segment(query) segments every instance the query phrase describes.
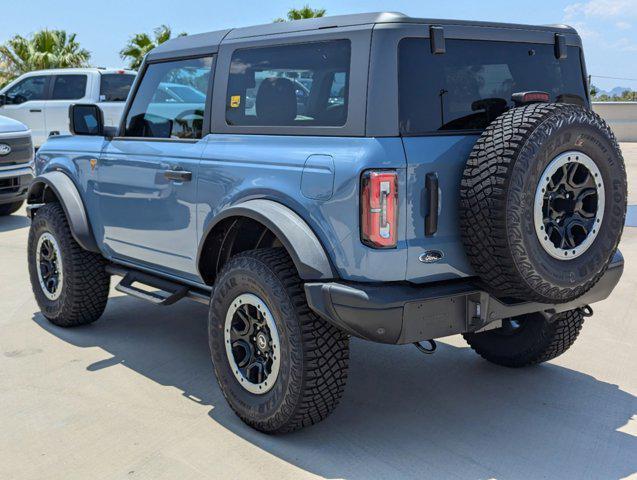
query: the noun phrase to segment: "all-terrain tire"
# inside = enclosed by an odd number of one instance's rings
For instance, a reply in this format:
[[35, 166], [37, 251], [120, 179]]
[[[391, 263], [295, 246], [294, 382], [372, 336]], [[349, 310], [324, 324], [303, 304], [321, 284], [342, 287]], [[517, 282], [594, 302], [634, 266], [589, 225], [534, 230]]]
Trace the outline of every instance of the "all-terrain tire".
[[[538, 103], [512, 109], [497, 118], [485, 131], [474, 146], [463, 173], [460, 190], [460, 230], [466, 253], [474, 270], [489, 291], [497, 297], [555, 303], [567, 302], [580, 296], [593, 287], [604, 273], [616, 250], [621, 236], [626, 211], [627, 185], [624, 163], [617, 141], [607, 124], [594, 112], [575, 105]], [[601, 173], [605, 188], [603, 218], [599, 231], [587, 250], [575, 258], [557, 259], [550, 255], [539, 241], [534, 222], [535, 194], [546, 167], [560, 154], [571, 151], [582, 152], [593, 160]]]
[[10, 215], [18, 211], [22, 206], [24, 202], [23, 199], [22, 201], [12, 202], [14, 203], [1, 204], [0, 207], [0, 216], [5, 216]]
[[512, 331], [507, 331], [505, 327], [480, 333], [467, 333], [463, 335], [469, 346], [485, 359], [495, 364], [508, 367], [523, 367], [538, 364], [555, 358], [567, 351], [573, 344], [577, 338], [584, 322], [584, 316], [579, 308], [554, 315], [550, 320], [539, 313], [531, 314], [515, 318], [519, 323], [519, 327]]
[[[61, 327], [71, 327], [88, 324], [100, 318], [106, 306], [109, 292], [110, 278], [105, 269], [106, 262], [101, 255], [82, 249], [72, 236], [65, 213], [59, 203], [48, 203], [37, 210], [30, 227], [28, 242], [28, 265], [31, 284], [38, 305], [43, 315], [54, 324]], [[47, 297], [40, 283], [38, 272], [40, 261], [37, 257], [37, 246], [41, 236], [47, 234], [51, 235], [59, 246], [63, 276], [59, 297], [53, 300]]]
[[[284, 433], [317, 423], [327, 417], [339, 402], [345, 388], [349, 356], [348, 335], [318, 317], [307, 305], [302, 282], [292, 261], [286, 251], [279, 247], [241, 253], [230, 259], [218, 277], [211, 301], [209, 319], [209, 341], [216, 377], [223, 393], [230, 406], [243, 421], [255, 429], [268, 433]], [[233, 373], [224, 342], [224, 327], [227, 312], [236, 296], [247, 293], [255, 295], [264, 301], [274, 318], [280, 341], [280, 369], [273, 388], [262, 394], [254, 394], [244, 388]]]

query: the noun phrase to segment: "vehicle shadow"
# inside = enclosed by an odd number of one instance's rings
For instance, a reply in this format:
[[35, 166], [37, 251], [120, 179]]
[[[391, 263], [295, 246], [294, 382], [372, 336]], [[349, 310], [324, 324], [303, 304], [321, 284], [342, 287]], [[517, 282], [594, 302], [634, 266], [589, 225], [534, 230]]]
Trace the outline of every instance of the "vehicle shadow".
[[329, 478], [363, 479], [380, 478], [502, 478], [513, 479], [544, 478], [623, 478], [637, 471], [637, 436], [624, 428], [637, 413], [637, 398], [613, 385], [576, 371], [552, 364], [520, 370], [495, 367], [477, 357], [470, 349], [441, 344], [435, 356], [424, 356], [411, 346], [395, 347], [352, 340], [350, 376], [345, 396], [334, 414], [319, 425], [285, 436], [265, 436], [244, 425], [227, 406], [213, 376], [206, 336], [206, 307], [188, 301], [170, 308], [155, 307], [128, 297], [112, 297], [103, 319], [92, 325], [74, 329], [61, 329], [50, 324], [38, 312], [32, 318], [44, 329], [67, 343], [83, 348], [99, 346], [114, 357], [86, 366], [90, 372], [121, 364], [162, 385], [177, 387], [186, 398], [211, 407], [211, 419], [250, 443], [306, 471]]
[[18, 213], [12, 215], [0, 217], [0, 233], [7, 232], [24, 228], [28, 227], [30, 224], [30, 220], [22, 213]]

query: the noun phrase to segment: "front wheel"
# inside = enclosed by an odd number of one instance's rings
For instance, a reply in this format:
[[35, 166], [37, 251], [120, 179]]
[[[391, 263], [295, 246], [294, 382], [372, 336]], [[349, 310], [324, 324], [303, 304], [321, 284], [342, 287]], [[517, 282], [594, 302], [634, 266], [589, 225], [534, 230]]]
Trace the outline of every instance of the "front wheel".
[[346, 381], [349, 352], [347, 335], [318, 317], [307, 305], [302, 283], [292, 262], [285, 250], [273, 248], [242, 253], [232, 258], [226, 265], [217, 280], [211, 301], [209, 319], [209, 341], [216, 377], [223, 393], [230, 406], [243, 421], [257, 430], [269, 433], [289, 432], [321, 421], [335, 408], [343, 392]]
[[562, 354], [572, 346], [578, 336], [584, 321], [584, 316], [581, 309], [575, 309], [547, 317], [541, 313], [533, 313], [503, 320], [502, 327], [480, 333], [467, 333], [463, 335], [468, 344], [480, 355], [485, 359], [496, 364], [509, 367], [524, 367], [548, 361]]
[[73, 237], [63, 210], [59, 203], [49, 203], [38, 209], [31, 224], [28, 241], [28, 262], [31, 284], [38, 305], [43, 315], [55, 325], [63, 327], [79, 326], [93, 322], [101, 316], [106, 306], [109, 291], [110, 277], [105, 269], [105, 262], [101, 255], [82, 249]]

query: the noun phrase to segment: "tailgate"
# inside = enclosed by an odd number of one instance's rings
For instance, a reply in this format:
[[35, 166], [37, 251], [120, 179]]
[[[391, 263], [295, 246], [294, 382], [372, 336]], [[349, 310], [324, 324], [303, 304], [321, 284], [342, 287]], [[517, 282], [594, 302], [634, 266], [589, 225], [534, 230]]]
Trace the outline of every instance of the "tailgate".
[[[461, 176], [467, 159], [478, 135], [445, 136], [404, 137], [403, 141], [407, 160], [407, 223], [406, 238], [408, 246], [408, 255], [406, 279], [413, 282], [430, 282], [474, 275], [466, 257], [460, 236], [458, 220], [459, 188]], [[430, 235], [425, 235], [425, 219], [430, 210], [426, 179], [428, 173], [436, 174], [438, 181], [438, 220], [436, 233]], [[433, 263], [425, 263], [419, 258], [431, 250], [437, 250], [443, 254], [441, 259]]]

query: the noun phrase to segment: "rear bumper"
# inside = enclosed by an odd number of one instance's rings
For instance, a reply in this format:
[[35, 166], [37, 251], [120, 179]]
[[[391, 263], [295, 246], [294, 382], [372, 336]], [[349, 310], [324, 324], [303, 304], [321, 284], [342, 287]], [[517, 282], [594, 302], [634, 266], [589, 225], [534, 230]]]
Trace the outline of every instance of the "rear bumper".
[[4, 204], [24, 200], [27, 195], [28, 189], [34, 178], [31, 166], [21, 166], [14, 168], [6, 169], [4, 168], [0, 169], [0, 204]]
[[394, 344], [403, 344], [479, 330], [495, 321], [528, 313], [545, 312], [550, 315], [580, 307], [606, 299], [618, 283], [623, 271], [623, 256], [617, 251], [609, 267], [598, 283], [584, 295], [570, 302], [558, 304], [549, 304], [537, 302], [504, 303], [477, 287], [474, 281], [443, 282], [421, 286], [406, 284], [383, 284], [379, 285], [344, 283], [306, 283], [305, 290], [309, 306], [324, 319], [355, 336], [375, 342]]

